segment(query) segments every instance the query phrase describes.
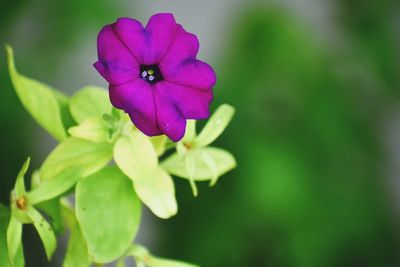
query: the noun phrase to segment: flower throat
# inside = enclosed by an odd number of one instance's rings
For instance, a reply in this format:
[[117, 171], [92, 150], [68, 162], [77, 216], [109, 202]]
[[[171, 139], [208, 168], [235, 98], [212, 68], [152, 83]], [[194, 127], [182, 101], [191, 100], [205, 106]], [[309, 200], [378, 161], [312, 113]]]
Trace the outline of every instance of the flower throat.
[[154, 84], [164, 79], [159, 68], [157, 64], [152, 64], [154, 65], [141, 65], [140, 68], [140, 77], [144, 80], [151, 84]]

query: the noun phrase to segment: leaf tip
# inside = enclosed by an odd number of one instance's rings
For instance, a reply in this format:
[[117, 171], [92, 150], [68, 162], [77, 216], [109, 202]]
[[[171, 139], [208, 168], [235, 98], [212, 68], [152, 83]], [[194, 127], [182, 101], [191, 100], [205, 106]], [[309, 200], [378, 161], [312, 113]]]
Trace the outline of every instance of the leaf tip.
[[13, 49], [11, 45], [7, 43], [5, 43], [4, 46], [6, 50], [7, 54], [12, 54], [13, 53]]

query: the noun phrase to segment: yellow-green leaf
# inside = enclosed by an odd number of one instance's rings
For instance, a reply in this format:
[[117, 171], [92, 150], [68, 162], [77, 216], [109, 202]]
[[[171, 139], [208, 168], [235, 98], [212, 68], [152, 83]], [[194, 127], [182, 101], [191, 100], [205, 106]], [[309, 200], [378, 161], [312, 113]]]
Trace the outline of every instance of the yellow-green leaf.
[[[190, 155], [186, 155], [185, 157], [181, 157], [176, 153], [175, 153], [161, 163], [161, 167], [169, 173], [185, 179], [193, 179], [196, 181], [216, 180], [215, 177], [219, 177], [232, 169], [236, 166], [236, 162], [233, 156], [228, 152], [222, 149], [211, 147], [205, 147], [207, 148], [196, 149], [189, 151]], [[191, 160], [195, 165], [192, 170], [188, 170], [187, 164], [186, 160]], [[205, 154], [208, 159], [205, 161]], [[209, 161], [213, 161], [212, 165]]]
[[174, 184], [172, 179], [164, 170], [160, 169], [155, 169], [151, 175], [147, 176], [143, 176], [141, 180], [134, 183], [134, 187], [137, 194], [142, 202], [157, 216], [164, 219], [170, 218], [176, 214], [178, 209], [176, 200], [175, 195], [175, 189]]
[[32, 221], [41, 239], [44, 246], [47, 257], [50, 260], [56, 248], [57, 243], [56, 242], [56, 237], [53, 230], [51, 226], [43, 217], [38, 211], [31, 206], [26, 211], [28, 216]]
[[67, 138], [67, 135], [63, 121], [61, 110], [56, 94], [60, 95], [62, 93], [54, 93], [56, 90], [37, 81], [26, 77], [20, 74], [16, 69], [12, 47], [7, 45], [6, 47], [8, 58], [8, 67], [11, 80], [15, 90], [19, 98], [24, 106], [34, 119], [57, 140], [63, 140]]
[[73, 95], [70, 100], [69, 106], [72, 116], [77, 123], [81, 123], [87, 119], [91, 117], [102, 117], [103, 114], [110, 114], [112, 106], [108, 96], [107, 90], [99, 87], [93, 86], [86, 86]]
[[82, 176], [87, 176], [99, 170], [108, 164], [108, 163], [112, 158], [112, 145], [108, 143], [97, 143], [82, 139], [74, 138], [69, 138], [61, 143], [52, 151], [43, 164], [39, 174], [42, 181], [52, 178], [64, 171], [70, 168], [79, 168]]
[[195, 140], [194, 143], [196, 147], [204, 147], [209, 145], [220, 136], [227, 126], [233, 117], [235, 111], [233, 107], [227, 104], [223, 104], [214, 112], [210, 119]]
[[122, 171], [127, 176], [134, 181], [138, 181], [142, 180], [151, 175], [152, 172], [156, 169], [158, 164], [158, 160], [157, 155], [151, 142], [149, 138], [142, 133], [137, 130], [132, 130], [126, 135], [119, 137], [115, 144], [113, 153], [115, 162]]
[[108, 139], [109, 132], [108, 131], [108, 127], [105, 121], [100, 117], [92, 117], [85, 119], [80, 125], [73, 127], [71, 127], [68, 131], [69, 134], [73, 137], [84, 139], [95, 142], [106, 142]]

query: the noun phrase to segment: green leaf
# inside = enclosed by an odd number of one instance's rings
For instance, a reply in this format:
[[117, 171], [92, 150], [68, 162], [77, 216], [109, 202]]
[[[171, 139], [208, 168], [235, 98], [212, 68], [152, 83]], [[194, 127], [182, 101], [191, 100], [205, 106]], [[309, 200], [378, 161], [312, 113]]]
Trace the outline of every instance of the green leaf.
[[90, 257], [88, 253], [86, 242], [83, 237], [78, 223], [75, 216], [74, 211], [70, 204], [63, 200], [62, 205], [62, 213], [66, 223], [70, 232], [67, 249], [66, 253], [64, 258], [63, 267], [89, 267], [91, 263]]
[[87, 119], [91, 117], [100, 117], [104, 114], [109, 114], [112, 107], [108, 95], [107, 90], [99, 87], [93, 86], [87, 86], [78, 91], [76, 94], [71, 97], [69, 106], [72, 116], [76, 122], [80, 124]]
[[50, 224], [52, 225], [52, 227], [56, 233], [57, 234], [61, 234], [65, 231], [64, 230], [62, 219], [61, 212], [60, 198], [55, 198], [35, 205], [35, 206], [38, 210], [42, 211], [48, 216]]
[[177, 208], [174, 185], [171, 177], [166, 173], [158, 168], [158, 158], [153, 146], [149, 138], [137, 130], [132, 130], [126, 135], [120, 137], [117, 141], [114, 147], [114, 159], [119, 168], [133, 181], [135, 190], [142, 202], [151, 209], [153, 213], [161, 218], [168, 218], [176, 214]]
[[36, 170], [32, 172], [31, 181], [31, 190], [35, 188], [41, 183], [40, 174], [39, 170]]
[[187, 120], [186, 129], [185, 134], [181, 142], [185, 143], [189, 143], [193, 142], [196, 136], [196, 121], [194, 120]]
[[142, 246], [134, 244], [130, 249], [129, 249], [127, 254], [133, 257], [137, 262], [138, 263], [143, 263], [143, 265], [150, 267], [199, 267], [199, 266], [179, 261], [171, 260], [153, 256], [147, 249]]
[[69, 109], [69, 99], [66, 95], [61, 92], [57, 90], [52, 90], [52, 92], [55, 98], [56, 99], [60, 109], [61, 118], [64, 126], [64, 129], [68, 129], [76, 124]]
[[26, 211], [28, 216], [32, 221], [41, 239], [45, 249], [48, 260], [50, 260], [56, 248], [57, 243], [56, 242], [56, 237], [53, 230], [51, 226], [36, 209], [31, 206]]
[[8, 226], [10, 219], [10, 213], [8, 209], [2, 205], [0, 203], [0, 266], [3, 267], [22, 267], [26, 264], [24, 262], [23, 250], [22, 245], [20, 245], [14, 257], [14, 265], [10, 262], [8, 253], [7, 236], [7, 232]]
[[11, 216], [7, 231], [7, 244], [10, 262], [14, 264], [14, 260], [15, 256], [20, 248], [22, 244], [22, 239], [21, 241], [22, 235], [22, 224], [13, 216]]
[[161, 218], [166, 219], [176, 214], [178, 209], [176, 200], [175, 195], [175, 191], [174, 184], [172, 179], [164, 170], [160, 169], [155, 169], [151, 176], [143, 177], [141, 181], [134, 182], [134, 187], [137, 194], [142, 202], [157, 216]]
[[[187, 157], [180, 158], [176, 153], [172, 155], [163, 162], [161, 163], [161, 167], [169, 173], [177, 176], [183, 178], [188, 179], [192, 178], [197, 181], [203, 181], [215, 179], [216, 176], [219, 177], [232, 169], [236, 167], [236, 162], [233, 156], [228, 152], [222, 149], [211, 147], [205, 147], [207, 148], [194, 149], [187, 153], [191, 155], [190, 156], [195, 164], [194, 170], [191, 176], [188, 170], [186, 164]], [[209, 161], [213, 161], [215, 168], [211, 168], [210, 164], [205, 162], [204, 157], [207, 157]]]
[[95, 142], [105, 142], [108, 140], [109, 132], [109, 128], [105, 121], [102, 118], [98, 117], [92, 117], [83, 121], [80, 125], [73, 127], [71, 127], [68, 131], [69, 134], [74, 137], [84, 139]]
[[8, 59], [8, 67], [11, 80], [17, 94], [23, 105], [36, 121], [56, 139], [59, 140], [63, 140], [67, 138], [67, 136], [62, 118], [61, 108], [58, 102], [58, 98], [59, 94], [55, 95], [55, 90], [35, 80], [26, 77], [18, 73], [15, 67], [13, 52], [12, 47], [7, 45], [6, 47]]
[[235, 111], [233, 107], [227, 104], [223, 104], [216, 110], [201, 132], [195, 140], [194, 143], [196, 147], [204, 147], [210, 144], [214, 141], [220, 136], [227, 126], [231, 120], [233, 116]]
[[97, 143], [82, 139], [74, 138], [70, 138], [59, 144], [53, 151], [52, 151], [43, 164], [40, 173], [41, 180], [44, 181], [50, 178], [54, 178], [62, 172], [70, 168], [79, 168], [83, 177], [94, 173], [107, 165], [112, 158], [112, 145], [108, 143]]
[[34, 189], [27, 194], [27, 198], [29, 203], [33, 205], [52, 199], [64, 193], [74, 186], [79, 178], [81, 177], [80, 170], [79, 168], [70, 168], [72, 169], [67, 169], [51, 179], [44, 180], [39, 186]]
[[147, 136], [137, 130], [132, 130], [126, 135], [121, 136], [116, 142], [113, 153], [115, 162], [122, 171], [125, 174], [134, 181], [139, 181], [145, 179], [151, 175], [153, 171], [157, 168], [158, 164], [158, 160], [157, 155], [151, 142]]
[[159, 156], [163, 155], [166, 149], [166, 143], [168, 138], [164, 135], [159, 135], [161, 136], [150, 137], [150, 141], [152, 142], [154, 149], [156, 152], [157, 156]]
[[[198, 194], [198, 190], [195, 181], [194, 177], [196, 169], [196, 158], [191, 156], [193, 154], [188, 153], [184, 158], [184, 161], [190, 184], [193, 194], [196, 197]], [[178, 152], [178, 157], [182, 157], [179, 154]], [[180, 152], [179, 151], [179, 150], [176, 151]]]
[[79, 180], [76, 188], [76, 215], [81, 228], [82, 233], [87, 243], [89, 252], [95, 262], [104, 263], [110, 262], [116, 260], [124, 254], [131, 244], [137, 232], [140, 221], [141, 206], [134, 191], [130, 180], [116, 167], [107, 167], [102, 170], [92, 175]]
[[25, 195], [26, 193], [24, 177], [29, 167], [30, 162], [30, 158], [28, 157], [18, 174], [15, 185], [15, 195], [16, 199], [17, 199]]

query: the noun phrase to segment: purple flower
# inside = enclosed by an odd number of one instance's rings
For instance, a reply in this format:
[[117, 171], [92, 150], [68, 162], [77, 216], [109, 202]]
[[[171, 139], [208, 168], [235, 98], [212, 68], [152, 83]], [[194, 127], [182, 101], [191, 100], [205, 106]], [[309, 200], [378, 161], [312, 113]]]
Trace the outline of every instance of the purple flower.
[[150, 19], [145, 28], [136, 20], [129, 18], [120, 18], [115, 23], [105, 26], [98, 35], [98, 61], [94, 65], [97, 70], [109, 83], [109, 93], [111, 102], [116, 108], [121, 109], [128, 113], [135, 126], [147, 135], [152, 136], [164, 134], [174, 141], [178, 141], [184, 136], [186, 125], [186, 119], [204, 119], [209, 117], [209, 105], [213, 98], [212, 89], [216, 82], [216, 77], [212, 68], [206, 63], [196, 59], [199, 48], [199, 43], [196, 36], [184, 30], [182, 26], [176, 23], [172, 14], [155, 14]]

